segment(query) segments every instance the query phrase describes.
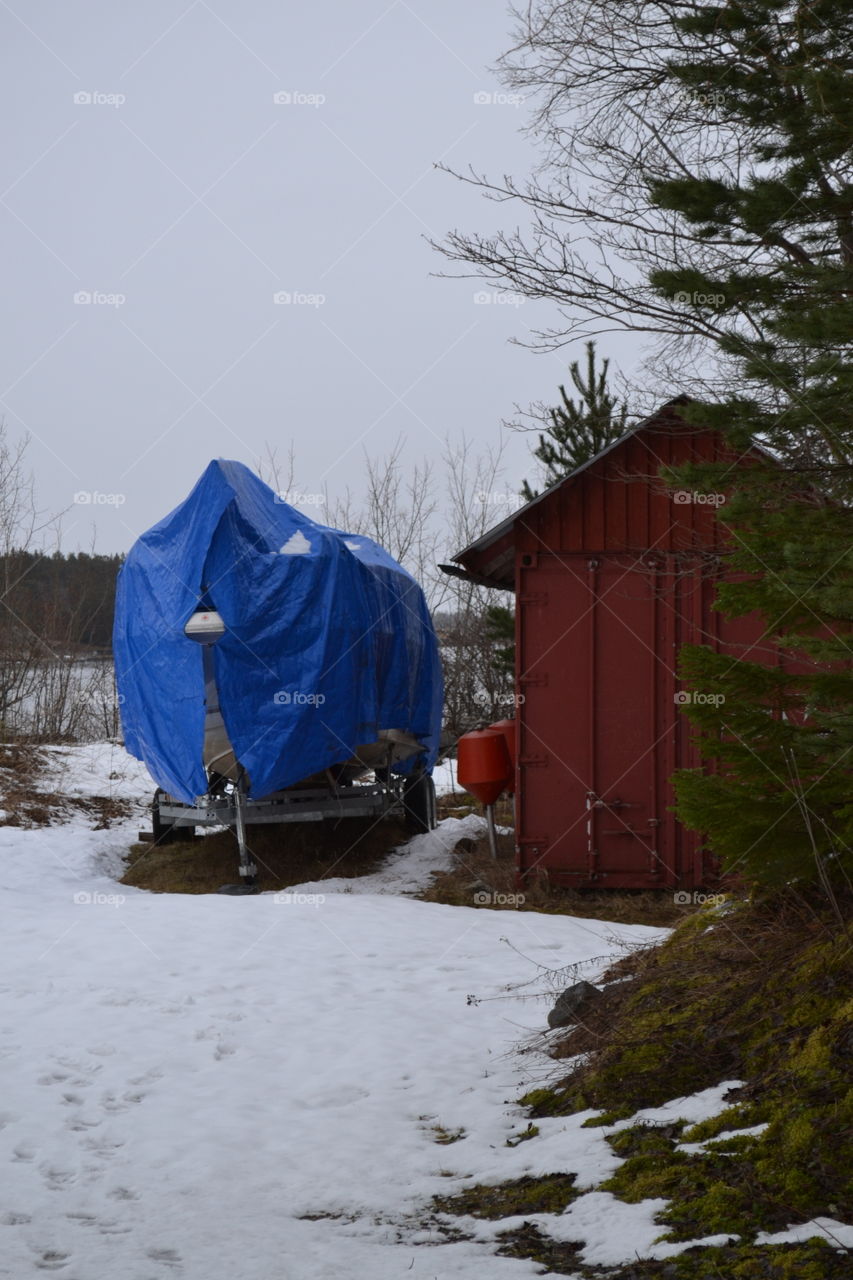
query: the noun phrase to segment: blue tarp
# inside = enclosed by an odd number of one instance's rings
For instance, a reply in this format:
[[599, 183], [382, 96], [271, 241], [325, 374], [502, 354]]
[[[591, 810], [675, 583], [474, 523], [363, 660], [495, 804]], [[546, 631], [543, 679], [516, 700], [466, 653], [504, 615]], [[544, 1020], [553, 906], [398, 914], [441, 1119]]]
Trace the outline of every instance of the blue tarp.
[[[124, 739], [129, 752], [144, 762], [159, 787], [189, 803], [208, 790], [203, 757], [205, 698], [202, 645], [184, 635], [185, 623], [200, 607], [219, 611], [227, 631], [212, 647], [220, 708], [235, 755], [249, 775], [251, 796], [258, 799], [350, 757], [355, 746], [375, 740], [378, 729], [401, 729], [423, 742], [425, 767], [432, 769], [438, 749], [443, 691], [438, 646], [423, 593], [413, 577], [372, 540], [322, 526], [284, 502], [243, 464], [222, 459], [211, 462], [186, 500], [135, 542], [118, 576], [114, 632], [114, 656]], [[394, 768], [405, 774], [417, 762], [411, 758]]]

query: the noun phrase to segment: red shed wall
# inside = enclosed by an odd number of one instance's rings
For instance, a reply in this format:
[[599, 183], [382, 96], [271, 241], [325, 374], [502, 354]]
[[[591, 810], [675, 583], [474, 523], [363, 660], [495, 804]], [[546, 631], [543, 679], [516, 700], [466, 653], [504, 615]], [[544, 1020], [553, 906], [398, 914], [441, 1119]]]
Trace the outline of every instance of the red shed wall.
[[521, 874], [545, 870], [553, 883], [582, 887], [700, 887], [707, 878], [697, 835], [684, 828], [669, 810], [675, 799], [668, 780], [675, 769], [699, 764], [688, 720], [678, 709], [677, 652], [684, 643], [708, 643], [733, 655], [777, 661], [775, 651], [761, 644], [763, 626], [757, 615], [729, 622], [711, 608], [720, 532], [710, 502], [677, 502], [656, 477], [663, 465], [720, 456], [720, 438], [681, 427], [643, 430], [526, 513], [516, 524], [516, 567], [519, 751], [517, 786], [517, 831]]

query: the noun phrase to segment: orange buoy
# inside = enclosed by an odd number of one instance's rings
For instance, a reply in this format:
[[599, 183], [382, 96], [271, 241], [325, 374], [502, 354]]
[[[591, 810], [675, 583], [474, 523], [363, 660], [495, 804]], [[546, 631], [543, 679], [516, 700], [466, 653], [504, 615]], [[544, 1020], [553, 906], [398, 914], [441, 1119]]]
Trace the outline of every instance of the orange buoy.
[[465, 734], [458, 740], [457, 759], [457, 775], [459, 784], [486, 806], [493, 805], [503, 791], [512, 784], [513, 769], [504, 732], [490, 728]]
[[502, 733], [505, 739], [511, 767], [511, 773], [505, 788], [511, 795], [515, 793], [515, 773], [517, 754], [517, 720], [506, 718], [488, 726], [488, 730]]

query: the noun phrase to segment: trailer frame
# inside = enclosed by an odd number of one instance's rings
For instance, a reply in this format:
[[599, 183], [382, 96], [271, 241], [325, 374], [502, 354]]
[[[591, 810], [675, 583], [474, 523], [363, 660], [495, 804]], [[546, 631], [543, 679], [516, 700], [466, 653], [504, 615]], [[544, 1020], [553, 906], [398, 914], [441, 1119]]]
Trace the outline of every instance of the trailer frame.
[[345, 784], [331, 780], [327, 786], [293, 787], [256, 800], [247, 796], [244, 782], [227, 782], [221, 791], [202, 795], [192, 803], [181, 801], [158, 788], [152, 803], [152, 832], [139, 831], [139, 838], [160, 845], [195, 836], [195, 827], [232, 827], [236, 832], [238, 841], [240, 884], [222, 886], [218, 892], [234, 895], [259, 892], [256, 866], [252, 860], [246, 837], [246, 826], [314, 822], [343, 818], [372, 817], [378, 819], [395, 816], [403, 818], [414, 833], [433, 830], [437, 821], [434, 783], [431, 775], [421, 767], [409, 775], [397, 775], [385, 770], [371, 782], [352, 782]]

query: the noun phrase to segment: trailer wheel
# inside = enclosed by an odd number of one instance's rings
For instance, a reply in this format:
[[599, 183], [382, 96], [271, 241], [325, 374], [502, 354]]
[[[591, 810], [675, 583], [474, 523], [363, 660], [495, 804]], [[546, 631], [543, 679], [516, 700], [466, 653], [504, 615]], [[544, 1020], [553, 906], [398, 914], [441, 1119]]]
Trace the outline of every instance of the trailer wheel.
[[414, 833], [425, 833], [434, 829], [437, 825], [435, 788], [432, 776], [424, 772], [418, 772], [406, 780], [403, 793], [403, 801], [406, 825]]
[[181, 840], [190, 839], [194, 836], [194, 830], [190, 828], [177, 828], [173, 822], [164, 822], [160, 816], [160, 799], [167, 794], [160, 789], [156, 789], [152, 806], [152, 821], [153, 843], [161, 846]]

